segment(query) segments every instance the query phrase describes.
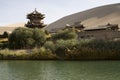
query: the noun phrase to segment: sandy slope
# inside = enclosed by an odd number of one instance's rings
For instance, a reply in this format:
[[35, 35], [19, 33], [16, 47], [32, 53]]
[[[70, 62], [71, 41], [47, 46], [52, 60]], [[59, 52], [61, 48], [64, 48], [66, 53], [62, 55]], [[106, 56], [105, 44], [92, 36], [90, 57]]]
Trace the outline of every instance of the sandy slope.
[[4, 26], [0, 26], [0, 34], [1, 34], [6, 31], [10, 33], [15, 29], [19, 27], [23, 27], [25, 23], [14, 23], [16, 24], [12, 24]]
[[20, 22], [18, 23], [17, 23], [6, 25], [8, 27], [22, 27], [26, 24], [24, 22]]
[[73, 24], [75, 22], [82, 21], [83, 24], [87, 27], [95, 27], [95, 26], [107, 24], [109, 21], [109, 23], [118, 24], [120, 25], [120, 3], [118, 4], [113, 4], [99, 7], [95, 8], [85, 11], [81, 12], [66, 16], [52, 23], [45, 28], [47, 30], [51, 31], [55, 31], [61, 28], [65, 27], [65, 24]]

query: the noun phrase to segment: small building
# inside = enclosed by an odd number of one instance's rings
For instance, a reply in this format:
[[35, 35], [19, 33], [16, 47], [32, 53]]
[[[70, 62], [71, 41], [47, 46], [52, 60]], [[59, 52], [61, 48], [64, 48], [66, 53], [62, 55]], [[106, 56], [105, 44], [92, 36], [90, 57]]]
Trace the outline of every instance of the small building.
[[81, 24], [81, 20], [80, 22], [76, 22], [72, 25], [66, 24], [65, 30], [67, 28], [68, 29], [73, 28], [78, 32], [82, 31], [85, 27], [83, 26], [85, 25]]
[[75, 29], [82, 30], [85, 28], [83, 24], [81, 24], [81, 20], [80, 22], [76, 22], [72, 25]]
[[40, 13], [35, 9], [33, 12], [27, 15], [27, 19], [28, 19], [30, 20], [26, 23], [28, 24], [25, 24], [26, 27], [31, 28], [41, 28], [45, 27], [45, 26], [42, 20], [46, 17], [43, 16], [45, 15]]

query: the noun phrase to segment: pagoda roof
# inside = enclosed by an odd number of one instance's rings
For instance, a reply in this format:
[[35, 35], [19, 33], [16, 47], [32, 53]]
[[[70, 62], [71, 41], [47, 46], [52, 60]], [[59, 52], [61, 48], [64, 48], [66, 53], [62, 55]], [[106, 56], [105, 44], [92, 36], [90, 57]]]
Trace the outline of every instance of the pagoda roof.
[[35, 10], [29, 14], [28, 15], [28, 16], [35, 15], [45, 15], [43, 14], [42, 14], [36, 10], [36, 7]]

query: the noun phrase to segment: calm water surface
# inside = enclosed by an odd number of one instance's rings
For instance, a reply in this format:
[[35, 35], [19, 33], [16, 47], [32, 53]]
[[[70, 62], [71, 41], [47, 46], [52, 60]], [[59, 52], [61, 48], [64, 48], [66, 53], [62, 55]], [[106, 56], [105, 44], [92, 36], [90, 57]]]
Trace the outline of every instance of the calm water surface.
[[120, 80], [120, 61], [0, 61], [0, 80]]

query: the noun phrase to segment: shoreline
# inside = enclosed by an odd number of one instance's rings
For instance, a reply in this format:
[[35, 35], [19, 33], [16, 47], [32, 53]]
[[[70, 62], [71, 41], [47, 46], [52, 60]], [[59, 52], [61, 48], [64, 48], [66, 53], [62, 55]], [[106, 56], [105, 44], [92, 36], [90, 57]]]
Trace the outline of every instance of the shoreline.
[[0, 59], [0, 61], [8, 60], [9, 61], [17, 61], [15, 60], [20, 61], [120, 61], [120, 59], [63, 59], [65, 60], [61, 59]]
[[[42, 50], [44, 51], [39, 51], [39, 49], [34, 49], [36, 50], [32, 49], [25, 49], [19, 50], [21, 49], [17, 50], [3, 49], [4, 50], [0, 50], [0, 61], [5, 60], [18, 60], [22, 61], [24, 60], [33, 61], [37, 60], [35, 61], [108, 61], [113, 60], [111, 61], [115, 60], [113, 61], [119, 61], [120, 59], [119, 55], [118, 53], [114, 53], [114, 54], [111, 52], [110, 53], [111, 54], [106, 55], [100, 55], [104, 53], [100, 53], [98, 54], [97, 52], [93, 54], [95, 54], [97, 53], [97, 55], [85, 55], [88, 54], [92, 54], [89, 52], [85, 53], [75, 54], [74, 51], [72, 55], [71, 52], [67, 53], [66, 53], [63, 55], [59, 55], [55, 54], [48, 50], [46, 51]], [[114, 55], [109, 55], [112, 54]]]

